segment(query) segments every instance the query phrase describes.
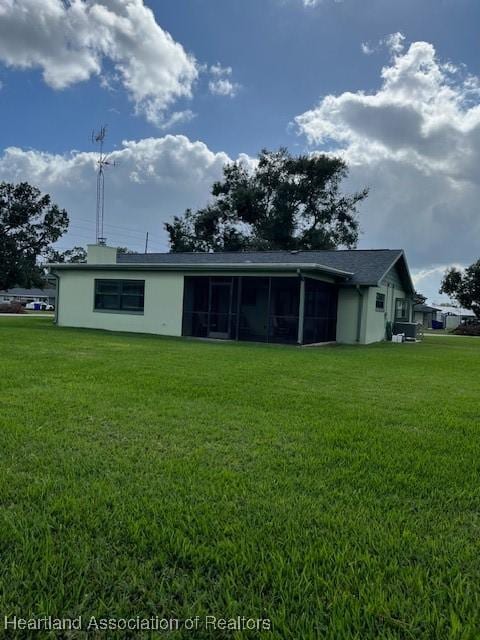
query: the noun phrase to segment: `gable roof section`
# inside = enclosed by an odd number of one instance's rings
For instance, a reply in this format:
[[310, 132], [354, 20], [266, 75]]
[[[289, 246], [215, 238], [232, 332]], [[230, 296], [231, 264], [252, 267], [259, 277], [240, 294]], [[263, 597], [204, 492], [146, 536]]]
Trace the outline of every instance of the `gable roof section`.
[[277, 251], [197, 253], [161, 253], [139, 254], [117, 254], [117, 264], [128, 265], [164, 265], [169, 267], [207, 269], [214, 266], [229, 268], [254, 267], [255, 265], [274, 268], [280, 265], [293, 268], [321, 270], [335, 274], [336, 272], [351, 284], [368, 286], [377, 285], [388, 272], [399, 260], [403, 259], [408, 278], [410, 278], [402, 250], [394, 250], [387, 249], [383, 250]]

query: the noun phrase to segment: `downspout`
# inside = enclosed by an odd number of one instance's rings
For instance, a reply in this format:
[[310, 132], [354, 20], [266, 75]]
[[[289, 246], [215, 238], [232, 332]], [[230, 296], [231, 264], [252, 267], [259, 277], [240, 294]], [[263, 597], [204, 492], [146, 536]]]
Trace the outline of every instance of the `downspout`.
[[357, 318], [357, 331], [356, 342], [360, 343], [361, 339], [361, 329], [363, 310], [364, 295], [359, 285], [356, 285], [356, 290], [359, 297], [358, 311]]
[[56, 290], [55, 303], [55, 307], [54, 324], [58, 325], [58, 317], [59, 303], [60, 283], [60, 279], [58, 275], [54, 272], [50, 272], [56, 280]]

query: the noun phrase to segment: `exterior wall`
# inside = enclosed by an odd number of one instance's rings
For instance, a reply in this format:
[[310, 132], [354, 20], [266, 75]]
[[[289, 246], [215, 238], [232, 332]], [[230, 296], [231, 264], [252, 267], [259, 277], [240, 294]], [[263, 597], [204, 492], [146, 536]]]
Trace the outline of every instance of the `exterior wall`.
[[[339, 288], [338, 295], [337, 320], [336, 337], [338, 343], [353, 344], [357, 343], [358, 317], [361, 299], [359, 293], [355, 287]], [[369, 289], [364, 287], [359, 290], [363, 295], [361, 328], [360, 333], [360, 342], [364, 342], [367, 312], [365, 297]]]
[[117, 248], [103, 245], [96, 245], [89, 244], [87, 247], [87, 263], [96, 264], [115, 264], [117, 256]]
[[[180, 336], [182, 332], [183, 274], [135, 271], [136, 272], [107, 271], [63, 270], [58, 272], [60, 278], [57, 322], [58, 326], [64, 326], [159, 334], [174, 336]], [[145, 291], [144, 314], [137, 314], [121, 312], [94, 311], [94, 282], [95, 278], [108, 279], [122, 279], [145, 280]]]
[[454, 329], [460, 325], [461, 321], [461, 316], [451, 315], [445, 315], [444, 320], [445, 328], [448, 330]]
[[[357, 337], [357, 327], [359, 307], [359, 293], [355, 287], [344, 287], [339, 289], [337, 320], [337, 342], [351, 344], [368, 344], [384, 340], [386, 331], [386, 325], [389, 320], [393, 324], [395, 317], [395, 300], [399, 298], [408, 298], [410, 302], [410, 319], [412, 315], [412, 301], [410, 296], [405, 292], [396, 265], [386, 274], [379, 287], [361, 287], [360, 290], [363, 295], [362, 316], [359, 341]], [[385, 307], [383, 311], [377, 311], [376, 306], [376, 293], [382, 293], [385, 297]]]

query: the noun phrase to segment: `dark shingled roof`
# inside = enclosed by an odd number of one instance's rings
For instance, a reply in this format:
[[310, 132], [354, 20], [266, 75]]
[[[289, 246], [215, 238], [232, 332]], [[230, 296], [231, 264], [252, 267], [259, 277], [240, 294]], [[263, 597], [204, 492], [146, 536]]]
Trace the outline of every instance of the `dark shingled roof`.
[[31, 289], [15, 287], [7, 290], [0, 290], [0, 294], [5, 295], [10, 295], [28, 297], [55, 297], [56, 293], [56, 288], [47, 288], [43, 289], [37, 288], [29, 288]]
[[[403, 251], [399, 250], [383, 249], [385, 250], [358, 250], [280, 251], [233, 252], [201, 253], [160, 253], [138, 254], [117, 254], [117, 264], [137, 264], [178, 266], [180, 268], [185, 265], [202, 267], [212, 265], [227, 265], [238, 268], [244, 265], [281, 265], [303, 266], [310, 264], [320, 267], [337, 270], [352, 274], [349, 278], [349, 283], [363, 285], [376, 285], [399, 258], [404, 260]], [[411, 280], [405, 262], [405, 267], [407, 271], [407, 281]]]
[[440, 311], [440, 310], [434, 307], [432, 307], [428, 305], [422, 304], [418, 304], [414, 305], [414, 311], [424, 312], [427, 313], [436, 311]]

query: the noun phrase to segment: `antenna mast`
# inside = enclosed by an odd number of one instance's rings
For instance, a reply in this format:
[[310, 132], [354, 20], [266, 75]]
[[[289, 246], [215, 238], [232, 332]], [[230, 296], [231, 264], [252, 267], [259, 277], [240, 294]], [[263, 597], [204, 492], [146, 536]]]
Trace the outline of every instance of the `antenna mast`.
[[106, 238], [104, 235], [104, 184], [105, 180], [104, 169], [107, 166], [116, 164], [109, 161], [109, 155], [104, 153], [103, 146], [106, 135], [106, 124], [99, 129], [98, 133], [92, 132], [92, 143], [99, 145], [99, 156], [97, 162], [98, 169], [97, 172], [96, 199], [96, 244], [101, 245], [106, 245]]

